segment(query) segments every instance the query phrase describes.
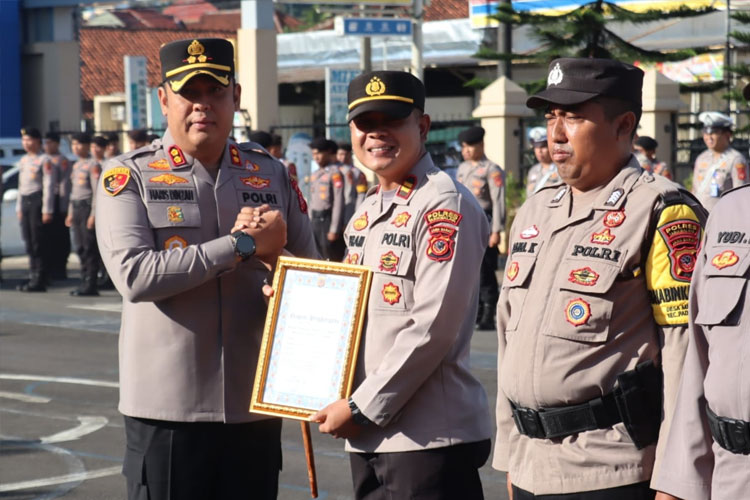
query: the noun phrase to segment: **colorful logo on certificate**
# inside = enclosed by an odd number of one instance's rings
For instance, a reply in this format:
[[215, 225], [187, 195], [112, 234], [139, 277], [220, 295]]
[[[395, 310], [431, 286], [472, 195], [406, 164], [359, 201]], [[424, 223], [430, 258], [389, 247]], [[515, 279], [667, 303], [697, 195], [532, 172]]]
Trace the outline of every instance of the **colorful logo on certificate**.
[[586, 301], [581, 298], [577, 298], [570, 301], [567, 306], [565, 312], [567, 321], [577, 327], [586, 324], [591, 315], [590, 305]]

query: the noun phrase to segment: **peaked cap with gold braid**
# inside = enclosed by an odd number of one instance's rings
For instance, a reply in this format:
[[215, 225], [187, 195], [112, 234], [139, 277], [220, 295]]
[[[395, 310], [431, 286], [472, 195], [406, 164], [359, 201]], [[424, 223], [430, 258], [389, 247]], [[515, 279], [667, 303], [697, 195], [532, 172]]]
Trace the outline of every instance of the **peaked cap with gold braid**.
[[395, 118], [403, 118], [410, 114], [414, 107], [424, 111], [425, 89], [423, 83], [410, 73], [399, 71], [374, 71], [361, 74], [351, 81], [348, 88], [348, 117], [349, 121], [366, 112], [376, 111], [385, 113]]
[[188, 81], [195, 76], [204, 74], [212, 77], [224, 86], [228, 86], [235, 72], [234, 59], [234, 49], [232, 43], [225, 39], [213, 38], [201, 38], [174, 41], [163, 45], [160, 49], [161, 72], [163, 80], [168, 82], [173, 92], [179, 92]]

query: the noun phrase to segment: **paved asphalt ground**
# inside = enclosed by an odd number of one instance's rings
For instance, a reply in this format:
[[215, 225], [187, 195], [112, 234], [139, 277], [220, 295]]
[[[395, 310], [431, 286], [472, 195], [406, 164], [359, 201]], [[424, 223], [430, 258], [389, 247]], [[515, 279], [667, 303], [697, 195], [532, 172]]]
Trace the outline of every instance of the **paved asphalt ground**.
[[[124, 480], [120, 474], [124, 441], [122, 417], [117, 411], [118, 391], [117, 345], [121, 305], [120, 296], [114, 291], [104, 291], [100, 297], [78, 299], [67, 295], [78, 283], [77, 261], [71, 256], [69, 268], [71, 279], [54, 284], [46, 294], [21, 294], [14, 287], [26, 276], [26, 257], [5, 258], [1, 264], [3, 281], [0, 293], [0, 499], [46, 500], [55, 498], [97, 500], [125, 498]], [[320, 434], [312, 427], [319, 486], [319, 499], [352, 499], [348, 461], [341, 442]], [[279, 500], [310, 499], [299, 423], [287, 419], [284, 424], [283, 439], [284, 464], [280, 479]], [[494, 332], [477, 331], [472, 342], [472, 367], [485, 386], [493, 408], [496, 394], [496, 341]], [[504, 475], [485, 465], [481, 471], [485, 495], [489, 499], [506, 499]]]

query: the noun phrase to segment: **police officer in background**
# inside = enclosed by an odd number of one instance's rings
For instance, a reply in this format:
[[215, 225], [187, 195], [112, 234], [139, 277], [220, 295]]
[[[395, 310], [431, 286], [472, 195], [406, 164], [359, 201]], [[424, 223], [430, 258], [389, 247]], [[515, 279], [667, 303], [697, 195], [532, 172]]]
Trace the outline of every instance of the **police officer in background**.
[[547, 132], [546, 127], [535, 127], [530, 130], [528, 135], [534, 151], [535, 156], [538, 162], [530, 168], [527, 176], [526, 189], [526, 194], [527, 198], [546, 186], [561, 184], [556, 165], [552, 162], [547, 141]]
[[119, 410], [124, 414], [127, 443], [123, 468], [130, 499], [276, 498], [281, 461], [280, 420], [248, 412], [266, 310], [261, 285], [282, 248], [302, 257], [317, 257], [308, 218], [301, 208], [301, 193], [291, 185], [286, 169], [256, 144], [238, 144], [229, 139], [234, 113], [240, 105], [240, 87], [235, 81], [233, 44], [223, 39], [185, 39], [163, 45], [160, 50], [162, 84], [157, 91], [168, 126], [161, 140], [106, 162], [96, 194], [96, 236], [105, 265], [124, 301], [119, 351], [120, 395]]
[[658, 464], [671, 418], [687, 342], [687, 294], [706, 215], [697, 201], [677, 184], [644, 171], [631, 152], [632, 139], [641, 116], [642, 70], [614, 60], [562, 58], [551, 61], [546, 89], [528, 99], [527, 107], [544, 109], [552, 158], [564, 185], [542, 189], [519, 209], [510, 233], [510, 251], [498, 306], [498, 364], [497, 435], [493, 466], [508, 473], [508, 486], [515, 500], [542, 498], [589, 500], [606, 500], [654, 498], [648, 482]]
[[[664, 460], [654, 487], [686, 500], [733, 499], [747, 498], [750, 488], [750, 379], [747, 375], [747, 367], [750, 360], [750, 303], [746, 291], [750, 277], [747, 241], [743, 235], [750, 233], [750, 187], [746, 185], [724, 193], [712, 211], [707, 224], [705, 241], [698, 259], [690, 292], [690, 338], [673, 421], [665, 449]], [[750, 99], [750, 86], [746, 86], [743, 92], [746, 99]]]
[[350, 143], [339, 144], [336, 154], [337, 163], [344, 179], [345, 213], [344, 220], [347, 221], [350, 219], [357, 207], [361, 204], [365, 197], [368, 189], [368, 182], [364, 173], [354, 166], [352, 158], [352, 148]]
[[633, 142], [633, 148], [637, 158], [642, 167], [647, 171], [654, 174], [663, 176], [672, 180], [672, 176], [666, 163], [658, 160], [656, 157], [656, 150], [658, 146], [658, 142], [654, 139], [648, 136], [640, 136]]
[[81, 282], [78, 288], [69, 293], [74, 296], [99, 296], [97, 278], [100, 258], [96, 241], [95, 226], [95, 200], [94, 196], [101, 173], [101, 166], [99, 162], [90, 156], [91, 136], [86, 133], [77, 133], [72, 136], [71, 147], [78, 160], [73, 165], [70, 177], [72, 186], [70, 193], [65, 225], [73, 230], [75, 249], [81, 264]]
[[748, 163], [742, 154], [730, 146], [732, 135], [732, 122], [730, 117], [720, 112], [701, 112], [697, 118], [704, 124], [703, 133], [703, 139], [708, 149], [702, 152], [697, 158], [695, 162], [692, 184], [692, 192], [707, 210], [711, 211], [721, 194], [730, 189], [748, 183]]
[[349, 122], [355, 156], [378, 176], [379, 186], [372, 189], [346, 228], [347, 262], [368, 266], [374, 272], [354, 391], [350, 399], [336, 401], [312, 417], [322, 431], [347, 440], [356, 499], [406, 498], [475, 500], [483, 498], [478, 470], [489, 456], [491, 428], [487, 398], [480, 382], [470, 373], [469, 352], [478, 297], [479, 263], [490, 232], [486, 216], [470, 192], [437, 168], [424, 147], [431, 120], [424, 112], [425, 91], [422, 82], [408, 72], [378, 71], [359, 75], [348, 85]]
[[67, 261], [71, 250], [70, 233], [65, 224], [67, 214], [70, 190], [71, 186], [70, 179], [71, 170], [68, 158], [61, 154], [59, 149], [60, 137], [57, 132], [49, 132], [45, 134], [44, 147], [45, 153], [51, 163], [57, 179], [55, 199], [55, 209], [52, 221], [49, 226], [49, 245], [45, 245], [45, 258], [49, 263], [49, 280], [62, 280], [67, 279]]
[[29, 280], [17, 286], [18, 291], [29, 292], [46, 292], [46, 281], [49, 262], [45, 257], [46, 247], [49, 243], [49, 227], [54, 217], [57, 186], [57, 174], [48, 157], [42, 153], [41, 133], [36, 128], [25, 128], [21, 130], [22, 145], [26, 153], [19, 161], [18, 195], [16, 206], [16, 211], [29, 259]]
[[91, 146], [90, 146], [92, 158], [96, 161], [101, 165], [105, 159], [105, 154], [107, 146], [107, 139], [102, 136], [94, 136], [92, 139]]
[[[482, 127], [475, 126], [461, 132], [458, 137], [464, 161], [459, 165], [456, 175], [456, 180], [468, 188], [476, 198], [491, 223], [491, 229], [480, 272], [480, 306], [477, 327], [482, 330], [493, 330], [495, 326], [495, 312], [498, 296], [498, 284], [496, 275], [498, 254], [498, 246], [505, 246], [505, 224], [506, 210], [505, 203], [504, 172], [500, 167], [488, 159], [484, 153], [484, 131]], [[500, 248], [503, 253], [508, 249]]]
[[322, 137], [318, 137], [312, 140], [310, 144], [313, 159], [320, 168], [310, 175], [310, 197], [309, 201], [313, 231], [318, 250], [324, 259], [339, 262], [344, 258], [345, 246], [343, 238], [343, 227], [346, 222], [345, 215], [345, 201], [343, 176], [336, 163], [336, 156], [337, 146], [335, 142]]
[[105, 159], [114, 158], [120, 154], [119, 141], [118, 134], [113, 132], [106, 135], [107, 141], [107, 146], [105, 150]]

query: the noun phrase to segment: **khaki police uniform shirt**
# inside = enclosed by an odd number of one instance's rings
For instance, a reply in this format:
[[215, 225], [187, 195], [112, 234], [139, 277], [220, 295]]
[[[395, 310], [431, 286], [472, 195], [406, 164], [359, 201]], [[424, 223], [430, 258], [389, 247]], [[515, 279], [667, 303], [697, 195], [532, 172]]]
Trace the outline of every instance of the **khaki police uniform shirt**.
[[497, 436], [493, 467], [509, 472], [514, 485], [536, 494], [561, 494], [614, 487], [649, 480], [654, 466], [655, 444], [638, 451], [621, 422], [608, 429], [592, 430], [557, 439], [535, 439], [519, 434], [513, 422], [509, 399], [520, 406], [536, 409], [576, 405], [613, 392], [617, 375], [651, 359], [663, 367], [665, 400], [661, 436], [667, 430], [686, 347], [687, 294], [705, 217], [699, 205], [675, 183], [643, 171], [634, 156], [604, 188], [573, 197], [566, 185], [542, 189], [522, 205], [511, 228], [508, 258], [497, 311], [499, 340], [498, 361]]
[[345, 210], [344, 221], [348, 222], [356, 209], [362, 202], [366, 195], [368, 188], [368, 183], [365, 174], [356, 167], [352, 165], [348, 165], [339, 163], [338, 166], [344, 180], [344, 190]]
[[70, 177], [71, 181], [70, 202], [68, 209], [68, 213], [72, 213], [74, 201], [86, 200], [90, 200], [92, 204], [92, 213], [94, 213], [95, 207], [95, 199], [94, 194], [96, 191], [100, 176], [101, 168], [98, 162], [92, 158], [82, 158], [74, 163]]
[[47, 155], [41, 153], [36, 155], [28, 154], [24, 155], [19, 161], [18, 197], [16, 204], [16, 211], [21, 213], [21, 196], [29, 196], [41, 192], [42, 194], [42, 214], [53, 214], [55, 210], [55, 197], [57, 193], [57, 185], [58, 181], [57, 172], [54, 168]]
[[434, 166], [427, 153], [410, 172], [389, 203], [383, 203], [383, 192], [373, 187], [345, 229], [346, 262], [368, 266], [374, 273], [369, 297], [367, 317], [352, 398], [372, 424], [363, 428], [358, 436], [347, 441], [347, 450], [362, 452], [398, 452], [440, 447], [489, 439], [492, 431], [486, 394], [480, 383], [470, 372], [469, 355], [478, 298], [479, 268], [489, 235], [488, 220], [469, 191]]
[[[748, 163], [742, 154], [730, 147], [721, 153], [716, 153], [710, 150], [703, 151], [696, 159], [692, 182], [692, 192], [709, 212], [716, 203], [720, 194], [731, 189], [748, 183]], [[717, 196], [712, 196], [711, 189], [711, 177], [714, 177], [719, 188]]]
[[70, 178], [71, 172], [69, 160], [62, 154], [55, 155], [47, 155], [57, 176], [58, 181], [56, 185], [56, 192], [58, 203], [57, 209], [64, 214], [68, 210], [69, 198], [71, 186], [71, 182]]
[[540, 162], [531, 167], [528, 173], [527, 178], [526, 190], [527, 198], [529, 197], [544, 187], [557, 185], [562, 182], [557, 172], [557, 167], [552, 162], [546, 169]]
[[344, 184], [343, 176], [338, 167], [332, 164], [317, 170], [310, 175], [310, 197], [309, 204], [311, 212], [325, 212], [330, 211], [331, 215], [330, 227], [328, 232], [332, 233], [341, 234], [344, 226], [347, 221], [345, 219], [345, 207]]
[[718, 416], [750, 421], [750, 301], [747, 296], [750, 264], [750, 187], [743, 186], [725, 194], [712, 211], [707, 225], [705, 241], [697, 265], [690, 292], [690, 339], [673, 422], [665, 450], [663, 464], [654, 487], [686, 500], [741, 499], [750, 496], [750, 456], [731, 453], [713, 442], [708, 426], [705, 410], [707, 404]]
[[648, 172], [653, 174], [660, 175], [672, 180], [672, 176], [665, 162], [662, 162], [655, 158], [653, 160], [643, 156], [640, 157], [638, 157], [639, 162], [642, 168]]
[[486, 158], [477, 162], [465, 161], [460, 164], [456, 173], [456, 179], [473, 193], [484, 212], [492, 214], [491, 233], [504, 231], [506, 212], [505, 204], [504, 171], [497, 165]]
[[96, 193], [96, 232], [101, 257], [124, 302], [119, 343], [120, 411], [128, 416], [175, 421], [206, 421], [243, 422], [265, 418], [248, 412], [266, 311], [261, 286], [269, 271], [254, 257], [238, 263], [230, 233], [241, 207], [267, 204], [283, 213], [287, 223], [287, 250], [300, 257], [317, 257], [308, 216], [303, 212], [304, 200], [297, 186], [290, 181], [286, 168], [252, 143], [239, 145], [228, 140], [215, 180], [200, 163], [179, 149], [168, 130], [161, 141], [106, 161]]

